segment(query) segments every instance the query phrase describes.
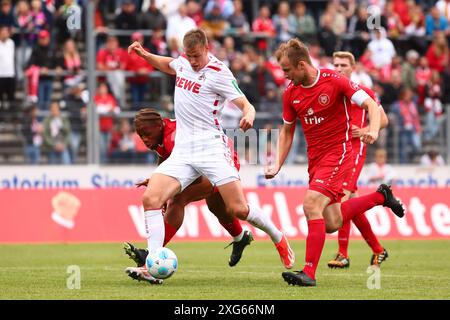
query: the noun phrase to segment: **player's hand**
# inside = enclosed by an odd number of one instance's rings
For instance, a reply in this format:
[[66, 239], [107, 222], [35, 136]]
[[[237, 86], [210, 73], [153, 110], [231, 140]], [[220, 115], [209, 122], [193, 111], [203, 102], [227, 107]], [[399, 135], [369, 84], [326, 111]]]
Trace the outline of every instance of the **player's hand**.
[[364, 143], [369, 144], [373, 144], [378, 138], [378, 132], [373, 132], [369, 131], [362, 134], [361, 139]]
[[279, 172], [280, 168], [279, 166], [266, 166], [264, 170], [264, 174], [266, 179], [270, 179], [274, 178], [277, 174]]
[[352, 138], [361, 138], [364, 133], [368, 131], [368, 129], [366, 126], [365, 128], [361, 128], [355, 125], [352, 125]]
[[138, 182], [135, 184], [137, 188], [145, 186], [146, 187], [148, 185], [149, 181], [149, 179], [144, 179], [146, 180]]
[[128, 47], [128, 54], [131, 54], [132, 50], [133, 51], [141, 57], [144, 57], [146, 51], [145, 50], [140, 43], [141, 42], [135, 41]]
[[253, 127], [253, 125], [254, 119], [250, 118], [251, 117], [244, 116], [240, 121], [239, 127], [244, 131], [244, 132]]

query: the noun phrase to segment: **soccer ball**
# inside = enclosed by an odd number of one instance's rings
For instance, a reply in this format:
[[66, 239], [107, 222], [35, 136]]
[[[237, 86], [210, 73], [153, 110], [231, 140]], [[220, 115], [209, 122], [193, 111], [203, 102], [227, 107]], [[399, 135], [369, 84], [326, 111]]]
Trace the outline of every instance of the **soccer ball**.
[[171, 250], [165, 247], [161, 247], [151, 252], [147, 255], [146, 262], [146, 266], [150, 275], [158, 279], [164, 279], [168, 278], [174, 274], [177, 270], [178, 266], [178, 261], [175, 253]]

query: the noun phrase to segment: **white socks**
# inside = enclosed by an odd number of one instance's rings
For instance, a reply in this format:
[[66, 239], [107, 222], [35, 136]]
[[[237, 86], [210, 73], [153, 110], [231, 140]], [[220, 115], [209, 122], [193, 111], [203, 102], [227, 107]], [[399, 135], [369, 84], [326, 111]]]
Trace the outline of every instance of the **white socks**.
[[247, 221], [253, 226], [262, 230], [269, 235], [274, 243], [278, 243], [281, 241], [283, 234], [273, 223], [260, 208], [252, 205], [248, 203], [249, 209], [249, 213], [247, 217]]
[[164, 220], [161, 209], [156, 210], [149, 210], [144, 212], [145, 227], [147, 235], [148, 251], [153, 251], [160, 247], [162, 247], [164, 242], [165, 232], [164, 224]]

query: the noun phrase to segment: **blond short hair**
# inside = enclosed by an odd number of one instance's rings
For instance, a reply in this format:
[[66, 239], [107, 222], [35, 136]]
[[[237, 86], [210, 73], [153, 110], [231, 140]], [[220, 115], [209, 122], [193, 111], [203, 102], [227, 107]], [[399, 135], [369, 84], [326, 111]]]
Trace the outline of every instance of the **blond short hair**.
[[275, 54], [278, 61], [280, 61], [283, 56], [287, 57], [293, 66], [297, 66], [300, 61], [304, 61], [309, 64], [312, 65], [311, 59], [309, 53], [309, 51], [306, 45], [298, 39], [294, 38], [280, 45]]
[[194, 29], [189, 31], [184, 35], [183, 41], [183, 45], [185, 49], [188, 48], [193, 48], [199, 45], [203, 47], [207, 47], [208, 41], [206, 33], [201, 29]]
[[335, 58], [348, 59], [352, 67], [353, 66], [356, 64], [356, 63], [354, 55], [350, 52], [346, 51], [338, 51], [333, 53], [333, 61]]

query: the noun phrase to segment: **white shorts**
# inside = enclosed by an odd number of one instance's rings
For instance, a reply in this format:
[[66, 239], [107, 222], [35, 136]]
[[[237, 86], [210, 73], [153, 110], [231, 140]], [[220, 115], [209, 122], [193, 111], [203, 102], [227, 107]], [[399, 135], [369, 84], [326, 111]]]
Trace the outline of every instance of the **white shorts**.
[[215, 186], [220, 186], [230, 182], [241, 180], [237, 169], [235, 166], [231, 152], [228, 146], [220, 138], [207, 144], [197, 144], [189, 146], [175, 147], [171, 155], [161, 164], [160, 164], [152, 174], [159, 173], [175, 178], [180, 182], [182, 191], [199, 177], [204, 176]]

